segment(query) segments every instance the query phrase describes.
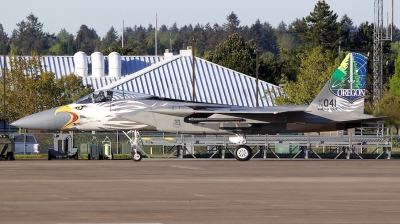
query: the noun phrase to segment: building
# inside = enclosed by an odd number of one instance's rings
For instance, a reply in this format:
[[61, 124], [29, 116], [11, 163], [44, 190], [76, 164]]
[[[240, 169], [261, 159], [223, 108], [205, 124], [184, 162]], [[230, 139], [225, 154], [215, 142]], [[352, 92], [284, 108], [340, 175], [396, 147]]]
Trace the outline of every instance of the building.
[[[165, 53], [164, 56], [120, 56], [118, 53], [114, 52], [107, 56], [103, 56], [100, 52], [95, 52], [89, 57], [83, 52], [78, 52], [73, 56], [43, 56], [41, 60], [45, 71], [52, 71], [57, 79], [64, 76], [74, 73], [82, 77], [83, 85], [91, 85], [93, 89], [116, 89], [130, 91], [158, 96], [166, 98], [185, 100], [192, 101], [192, 62], [191, 49], [186, 50], [181, 50], [179, 54]], [[195, 101], [199, 102], [214, 103], [229, 105], [256, 107], [256, 79], [247, 75], [243, 74], [196, 57], [195, 60]], [[280, 95], [281, 91], [279, 87], [263, 81], [259, 81], [259, 106], [274, 106], [273, 99]], [[1, 68], [3, 68], [3, 58], [0, 58]], [[6, 57], [7, 67], [10, 59]], [[30, 57], [23, 57], [26, 59]]]

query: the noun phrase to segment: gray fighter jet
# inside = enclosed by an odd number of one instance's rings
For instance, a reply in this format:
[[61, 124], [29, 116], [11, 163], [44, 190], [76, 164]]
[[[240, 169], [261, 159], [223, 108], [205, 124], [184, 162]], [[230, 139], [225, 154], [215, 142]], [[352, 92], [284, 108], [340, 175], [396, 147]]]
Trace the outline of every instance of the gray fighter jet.
[[[357, 53], [349, 53], [311, 104], [307, 105], [264, 107], [243, 107], [174, 100], [117, 90], [99, 90], [71, 104], [55, 108], [28, 116], [13, 122], [12, 125], [19, 127], [33, 129], [73, 131], [143, 130], [179, 133], [204, 134], [237, 134], [239, 138], [235, 141], [238, 145], [234, 153], [235, 157], [242, 161], [251, 159], [252, 153], [249, 147], [245, 145], [245, 134], [272, 134], [290, 132], [315, 132], [341, 130], [360, 126], [362, 122], [378, 121], [382, 119], [364, 114], [364, 105], [367, 57]], [[141, 155], [134, 149], [134, 160], [140, 161]]]

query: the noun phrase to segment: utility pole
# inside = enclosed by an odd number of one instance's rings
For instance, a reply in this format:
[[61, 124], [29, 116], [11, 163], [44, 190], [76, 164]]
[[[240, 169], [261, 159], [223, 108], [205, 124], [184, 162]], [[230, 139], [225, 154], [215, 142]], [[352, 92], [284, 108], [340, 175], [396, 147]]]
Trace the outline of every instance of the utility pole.
[[3, 42], [3, 52], [4, 56], [3, 63], [4, 67], [3, 65], [3, 123], [4, 133], [6, 133], [6, 99], [6, 45], [7, 41], [5, 39]]
[[122, 49], [124, 46], [124, 19], [123, 21], [122, 34]]
[[259, 105], [258, 99], [259, 87], [259, 54], [263, 52], [263, 50], [257, 49], [253, 51], [256, 53], [256, 94], [255, 92], [256, 98], [256, 107], [260, 106]]
[[157, 57], [157, 14], [156, 12], [155, 26], [155, 54]]
[[192, 41], [192, 91], [193, 95], [192, 96], [192, 100], [195, 101], [195, 96], [196, 98], [195, 91], [195, 45], [196, 41], [194, 38]]
[[394, 0], [392, 0], [391, 3], [391, 42], [393, 39], [393, 32], [394, 16]]

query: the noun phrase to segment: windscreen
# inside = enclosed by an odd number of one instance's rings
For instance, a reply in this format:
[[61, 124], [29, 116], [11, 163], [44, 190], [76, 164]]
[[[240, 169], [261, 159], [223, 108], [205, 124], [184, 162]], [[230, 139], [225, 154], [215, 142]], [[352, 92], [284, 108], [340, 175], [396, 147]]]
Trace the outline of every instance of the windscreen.
[[87, 103], [96, 103], [103, 102], [120, 100], [127, 99], [136, 99], [140, 98], [142, 99], [147, 98], [151, 98], [154, 96], [144, 94], [127, 91], [115, 90], [97, 90], [92, 93], [74, 102], [82, 104]]
[[[29, 136], [28, 134], [28, 136], [22, 135], [18, 135], [14, 136], [14, 141], [17, 142], [35, 143], [36, 143], [35, 138], [33, 136]], [[25, 140], [24, 138], [25, 136]]]

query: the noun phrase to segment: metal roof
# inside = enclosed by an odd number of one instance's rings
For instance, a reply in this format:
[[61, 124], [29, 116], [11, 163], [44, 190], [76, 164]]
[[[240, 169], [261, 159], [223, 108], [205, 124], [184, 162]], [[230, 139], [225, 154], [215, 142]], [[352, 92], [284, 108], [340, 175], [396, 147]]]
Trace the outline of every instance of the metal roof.
[[[172, 57], [154, 56], [121, 56], [122, 78], [107, 77], [109, 76], [98, 78], [90, 76], [83, 77], [83, 85], [91, 85], [93, 89], [114, 89], [130, 91], [158, 96], [167, 98], [193, 101], [192, 96], [192, 56], [185, 56], [177, 55]], [[255, 78], [246, 75], [218, 65], [196, 57], [196, 85], [195, 89], [196, 97], [194, 101], [201, 102], [214, 103], [230, 105], [256, 107], [255, 96], [256, 82]], [[74, 73], [75, 68], [74, 63], [73, 56], [44, 56], [41, 58], [45, 71], [53, 72], [56, 78]], [[281, 89], [277, 86], [260, 80], [259, 85], [259, 106], [274, 106], [272, 99], [280, 95]], [[105, 71], [108, 71], [108, 58], [105, 56]], [[90, 75], [91, 65], [90, 56], [88, 57], [89, 73]], [[3, 57], [0, 57], [0, 68], [3, 68]], [[10, 59], [6, 56], [7, 68]], [[25, 59], [30, 58], [26, 55]]]
[[[232, 105], [254, 107], [256, 106], [255, 98], [256, 86], [256, 79], [254, 78], [196, 57], [196, 67], [195, 78], [196, 82], [195, 93], [196, 93], [195, 100], [192, 99], [192, 57], [188, 56], [178, 56], [168, 58], [156, 64], [150, 66], [131, 75], [126, 76], [115, 82], [103, 87], [103, 89], [114, 89], [130, 91], [153, 95], [167, 98], [191, 101]], [[259, 106], [275, 106], [272, 99], [280, 95], [280, 87], [263, 81], [259, 81]]]
[[[41, 56], [41, 62], [43, 67], [46, 72], [50, 71], [54, 73], [57, 80], [62, 76], [68, 75], [75, 72], [75, 66], [73, 56]], [[163, 60], [165, 58], [162, 56], [121, 56], [121, 75], [123, 76], [131, 74], [136, 72], [151, 65]], [[107, 76], [108, 68], [108, 58], [109, 57], [105, 56], [105, 71]], [[4, 58], [0, 56], [0, 67], [2, 70], [4, 63]], [[90, 75], [91, 65], [91, 57], [87, 57], [88, 61], [89, 73]], [[9, 67], [9, 58], [7, 55], [6, 60], [6, 67]], [[29, 56], [23, 56], [24, 61], [32, 57]]]
[[[56, 80], [64, 76], [74, 73], [75, 69], [74, 59], [73, 56], [41, 56], [41, 62], [45, 72], [54, 72]], [[121, 75], [124, 76], [129, 75], [158, 62], [162, 61], [165, 58], [162, 56], [121, 56]], [[96, 78], [90, 76], [81, 78], [84, 85], [91, 85], [93, 89], [98, 89], [102, 87], [118, 80], [118, 78], [110, 77], [107, 76], [108, 70], [108, 58], [109, 57], [105, 56], [105, 67], [106, 77]], [[91, 57], [87, 57], [88, 60], [89, 74], [91, 74]], [[4, 63], [4, 58], [0, 56], [0, 67], [2, 70]], [[7, 55], [6, 60], [6, 67], [9, 67], [9, 58]], [[31, 56], [22, 56], [23, 60], [28, 60]]]

